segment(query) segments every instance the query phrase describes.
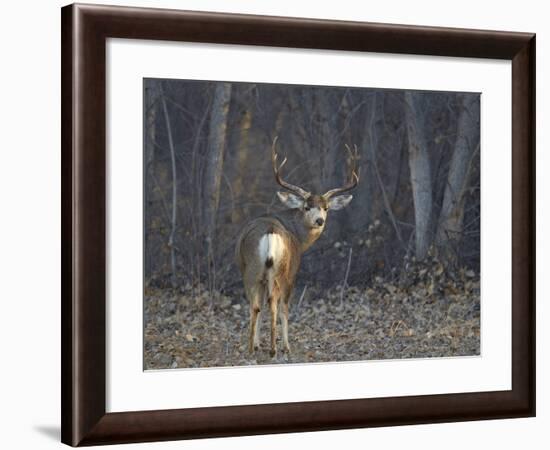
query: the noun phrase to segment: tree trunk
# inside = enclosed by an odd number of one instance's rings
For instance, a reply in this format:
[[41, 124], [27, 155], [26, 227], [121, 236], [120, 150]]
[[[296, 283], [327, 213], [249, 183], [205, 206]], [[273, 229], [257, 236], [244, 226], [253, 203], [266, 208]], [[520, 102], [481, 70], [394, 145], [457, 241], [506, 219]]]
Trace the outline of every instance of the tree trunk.
[[479, 97], [472, 94], [462, 95], [462, 104], [457, 126], [457, 135], [447, 180], [436, 236], [436, 243], [440, 251], [451, 261], [455, 259], [454, 247], [461, 238], [464, 212], [464, 201], [472, 159], [479, 145], [479, 132], [480, 110]]
[[231, 92], [231, 83], [217, 83], [215, 90], [211, 110], [208, 137], [208, 147], [206, 157], [206, 163], [204, 181], [203, 225], [206, 227], [207, 234], [211, 235], [214, 230], [217, 210], [219, 205], [220, 189], [222, 175], [226, 136], [227, 122]]
[[168, 243], [168, 246], [170, 250], [171, 268], [171, 276], [172, 286], [175, 287], [176, 283], [176, 268], [175, 245], [174, 241], [175, 237], [177, 213], [177, 177], [176, 164], [175, 149], [172, 134], [172, 129], [171, 125], [165, 97], [162, 88], [162, 84], [159, 84], [163, 110], [166, 126], [171, 160], [172, 176], [172, 192], [171, 225]]
[[424, 117], [419, 104], [420, 100], [419, 93], [405, 92], [405, 112], [408, 140], [410, 173], [415, 215], [415, 255], [417, 260], [423, 260], [426, 256], [431, 242], [430, 235], [430, 219], [432, 211], [432, 186], [430, 162], [424, 133], [425, 133]]
[[220, 189], [226, 140], [227, 121], [231, 95], [231, 83], [217, 83], [215, 89], [210, 118], [207, 148], [205, 173], [204, 177], [203, 206], [203, 224], [206, 234], [206, 245], [209, 276], [209, 286], [211, 290], [215, 289], [215, 275], [216, 269], [214, 265], [214, 260], [213, 241], [220, 195]]
[[341, 182], [338, 176], [343, 165], [341, 161], [346, 155], [344, 147], [338, 148], [336, 123], [336, 119], [338, 114], [336, 109], [339, 105], [336, 104], [336, 96], [331, 96], [326, 92], [315, 91], [313, 98], [314, 100], [314, 107], [313, 116], [316, 127], [314, 136], [317, 140], [317, 151], [319, 156], [320, 168], [317, 178], [318, 180], [317, 190], [328, 190], [332, 186]]
[[380, 100], [378, 93], [372, 93], [372, 100], [370, 100], [370, 106], [367, 118], [367, 125], [369, 141], [365, 146], [369, 151], [372, 168], [381, 193], [385, 211], [394, 230], [397, 238], [402, 244], [403, 241], [400, 230], [395, 218], [384, 181], [382, 179], [378, 166], [378, 158], [377, 154], [379, 145], [375, 122], [376, 114]]
[[[145, 131], [144, 141], [145, 153], [145, 182], [147, 186], [150, 183], [149, 179], [152, 166], [154, 162], [156, 134], [156, 125], [157, 105], [151, 80], [146, 80], [145, 97], [146, 101], [145, 105], [146, 109], [144, 129]], [[148, 283], [152, 270], [152, 254], [150, 234], [152, 214], [151, 209], [151, 190], [148, 186], [144, 191], [144, 215], [146, 222], [146, 230], [149, 230], [145, 234], [145, 255], [144, 266], [145, 282]]]
[[[250, 181], [247, 177], [248, 173], [247, 168], [250, 156], [250, 144], [249, 140], [252, 123], [252, 108], [245, 108], [240, 115], [236, 128], [238, 129], [238, 134], [235, 147], [236, 157], [235, 165], [236, 167], [233, 185], [233, 193], [236, 198], [242, 198], [247, 192], [247, 185]], [[242, 208], [234, 208], [231, 212], [231, 219], [233, 223], [239, 223], [242, 219]]]

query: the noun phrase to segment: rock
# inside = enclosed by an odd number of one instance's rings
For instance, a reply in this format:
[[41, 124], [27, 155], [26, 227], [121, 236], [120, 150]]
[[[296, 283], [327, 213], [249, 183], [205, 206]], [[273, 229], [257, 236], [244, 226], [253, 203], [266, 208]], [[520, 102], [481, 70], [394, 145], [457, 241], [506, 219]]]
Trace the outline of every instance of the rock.
[[161, 355], [159, 358], [159, 364], [160, 364], [165, 367], [169, 366], [170, 365], [172, 361], [172, 357], [170, 355], [166, 354], [161, 354]]

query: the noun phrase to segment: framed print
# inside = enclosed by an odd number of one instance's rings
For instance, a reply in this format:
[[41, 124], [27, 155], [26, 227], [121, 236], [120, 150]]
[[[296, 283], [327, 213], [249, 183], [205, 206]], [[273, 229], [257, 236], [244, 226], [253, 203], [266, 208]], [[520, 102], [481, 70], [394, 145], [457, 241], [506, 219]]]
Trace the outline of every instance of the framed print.
[[535, 192], [535, 38], [533, 34], [106, 6], [73, 5], [62, 8], [62, 440], [72, 446], [533, 416], [535, 412]]

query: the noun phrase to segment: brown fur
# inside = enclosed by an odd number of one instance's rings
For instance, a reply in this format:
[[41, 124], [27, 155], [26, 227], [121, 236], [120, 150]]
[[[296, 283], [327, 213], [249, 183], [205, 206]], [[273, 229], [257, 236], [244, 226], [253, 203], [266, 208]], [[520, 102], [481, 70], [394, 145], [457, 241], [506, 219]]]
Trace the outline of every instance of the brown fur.
[[314, 194], [309, 197], [306, 201], [307, 206], [311, 208], [314, 207], [320, 207], [324, 209], [328, 209], [328, 201], [321, 195], [316, 195]]

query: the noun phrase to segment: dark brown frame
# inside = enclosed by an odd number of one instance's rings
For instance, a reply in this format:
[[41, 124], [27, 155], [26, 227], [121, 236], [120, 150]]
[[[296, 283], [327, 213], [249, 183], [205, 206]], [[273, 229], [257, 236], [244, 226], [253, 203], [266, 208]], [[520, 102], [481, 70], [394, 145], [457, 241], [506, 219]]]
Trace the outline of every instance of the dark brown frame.
[[[258, 434], [534, 416], [535, 412], [535, 34], [305, 19], [87, 5], [72, 5], [62, 8], [62, 442], [73, 446], [99, 444]], [[106, 413], [105, 306], [106, 236], [105, 105], [105, 41], [109, 37], [342, 50], [504, 59], [512, 61], [512, 389], [507, 391], [241, 406]]]

